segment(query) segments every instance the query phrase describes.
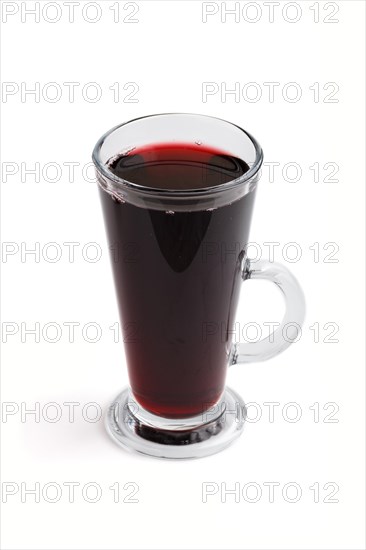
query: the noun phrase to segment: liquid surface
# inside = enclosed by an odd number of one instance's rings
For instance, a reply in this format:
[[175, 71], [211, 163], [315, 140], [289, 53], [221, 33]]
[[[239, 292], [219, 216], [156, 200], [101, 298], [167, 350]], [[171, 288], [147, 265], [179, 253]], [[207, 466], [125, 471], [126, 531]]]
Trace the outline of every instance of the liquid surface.
[[[162, 210], [151, 210], [120, 202], [100, 188], [100, 193], [109, 242], [131, 388], [137, 402], [154, 414], [174, 418], [182, 418], [200, 414], [219, 400], [224, 388], [234, 320], [241, 283], [241, 264], [248, 237], [254, 199], [253, 191], [233, 203], [211, 211], [200, 211], [167, 213]], [[192, 150], [160, 145], [150, 150], [146, 149], [126, 157], [115, 159], [109, 167], [116, 175], [145, 186], [169, 189], [189, 189], [202, 187], [202, 181], [209, 181], [209, 186], [219, 185], [236, 177], [249, 167], [243, 162], [207, 149]]]
[[129, 154], [119, 156], [109, 163], [110, 170], [119, 177], [133, 183], [154, 188], [180, 190], [212, 187], [226, 183], [243, 175], [249, 170], [249, 166], [243, 161], [239, 159], [220, 152], [220, 151], [196, 145], [184, 144], [160, 144], [153, 147], [146, 147], [135, 150]]

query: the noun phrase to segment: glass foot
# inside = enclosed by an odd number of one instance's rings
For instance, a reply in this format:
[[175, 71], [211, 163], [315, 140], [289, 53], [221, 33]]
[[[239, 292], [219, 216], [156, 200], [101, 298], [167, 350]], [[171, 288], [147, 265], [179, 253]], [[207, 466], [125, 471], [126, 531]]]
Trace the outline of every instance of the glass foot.
[[236, 439], [243, 431], [246, 415], [246, 407], [241, 397], [231, 389], [226, 388], [219, 403], [201, 415], [186, 419], [168, 419], [154, 415], [143, 409], [134, 399], [129, 388], [125, 388], [110, 405], [106, 417], [106, 429], [114, 441], [125, 449], [154, 457], [176, 459], [198, 458], [214, 454], [224, 449]]

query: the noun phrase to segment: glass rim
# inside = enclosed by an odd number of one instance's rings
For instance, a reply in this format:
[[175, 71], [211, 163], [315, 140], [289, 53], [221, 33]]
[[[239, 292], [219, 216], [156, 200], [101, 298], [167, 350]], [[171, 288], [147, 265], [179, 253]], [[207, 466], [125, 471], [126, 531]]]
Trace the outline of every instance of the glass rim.
[[[232, 189], [251, 181], [256, 176], [260, 169], [263, 162], [263, 150], [255, 138], [249, 133], [241, 127], [231, 122], [221, 118], [213, 116], [194, 113], [174, 112], [168, 112], [164, 113], [158, 113], [134, 118], [113, 127], [102, 135], [97, 142], [92, 153], [92, 160], [98, 172], [103, 176], [116, 184], [123, 189], [123, 188], [152, 196], [171, 197], [197, 197], [201, 195], [213, 194]], [[141, 185], [119, 177], [113, 173], [101, 159], [101, 151], [104, 143], [109, 136], [122, 127], [141, 120], [156, 117], [164, 117], [169, 115], [170, 117], [191, 116], [199, 118], [205, 118], [219, 121], [238, 129], [249, 139], [254, 148], [255, 154], [255, 160], [249, 170], [244, 174], [227, 182], [215, 186], [202, 188], [190, 189], [165, 189]]]

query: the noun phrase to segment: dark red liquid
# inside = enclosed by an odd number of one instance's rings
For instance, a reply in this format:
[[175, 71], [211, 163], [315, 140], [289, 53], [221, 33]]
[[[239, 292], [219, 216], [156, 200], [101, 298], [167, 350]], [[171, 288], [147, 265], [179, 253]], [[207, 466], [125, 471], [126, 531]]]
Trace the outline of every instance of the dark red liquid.
[[[112, 262], [118, 299], [131, 387], [136, 400], [146, 409], [158, 415], [177, 418], [199, 414], [217, 402], [224, 389], [233, 325], [241, 280], [240, 272], [243, 255], [247, 241], [254, 199], [253, 191], [234, 202], [211, 211], [186, 211], [170, 212], [146, 209], [118, 201], [105, 191], [100, 189], [102, 203], [109, 242], [112, 252]], [[109, 169], [125, 180], [152, 188], [175, 189], [193, 189], [216, 186], [234, 179], [245, 173], [250, 167], [243, 161], [201, 146], [161, 145], [133, 151], [130, 155], [112, 159]]]

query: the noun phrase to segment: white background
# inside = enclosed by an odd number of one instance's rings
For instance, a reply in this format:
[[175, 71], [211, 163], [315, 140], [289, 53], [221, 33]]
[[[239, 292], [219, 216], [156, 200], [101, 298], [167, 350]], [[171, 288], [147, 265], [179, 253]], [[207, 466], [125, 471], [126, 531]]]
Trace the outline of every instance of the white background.
[[[265, 3], [241, 2], [238, 22], [230, 15], [223, 22], [221, 3], [204, 7], [200, 1], [137, 1], [136, 23], [123, 22], [134, 9], [120, 1], [119, 21], [113, 22], [116, 2], [101, 1], [81, 12], [87, 2], [80, 0], [72, 24], [64, 2], [52, 3], [37, 21], [22, 9], [34, 7], [34, 2], [2, 2], [2, 80], [7, 83], [2, 105], [3, 200], [2, 221], [6, 254], [2, 258], [3, 282], [2, 305], [3, 330], [2, 398], [5, 405], [2, 420], [2, 522], [2, 546], [7, 549], [123, 549], [127, 548], [340, 549], [364, 549], [363, 534], [364, 451], [363, 274], [364, 135], [363, 38], [365, 4], [361, 1], [301, 2], [277, 6], [272, 24]], [[269, 257], [264, 242], [277, 242], [275, 260], [284, 262], [300, 280], [307, 298], [307, 315], [301, 339], [282, 355], [266, 363], [231, 368], [227, 381], [249, 402], [255, 402], [262, 417], [248, 424], [242, 437], [222, 454], [195, 461], [167, 462], [127, 454], [109, 440], [100, 421], [91, 421], [96, 409], [84, 405], [93, 402], [103, 408], [127, 382], [122, 343], [114, 343], [111, 327], [118, 319], [102, 217], [95, 183], [86, 182], [82, 172], [100, 135], [117, 123], [146, 114], [172, 111], [197, 112], [225, 118], [249, 130], [263, 146], [266, 161], [280, 163], [272, 183], [267, 169], [262, 173], [250, 238], [262, 247], [263, 257]], [[243, 288], [239, 323], [280, 320], [283, 305], [273, 286], [249, 281]], [[81, 329], [89, 322], [98, 323], [103, 334], [97, 343], [86, 342]], [[59, 163], [61, 175], [52, 166], [38, 179], [22, 172], [38, 163], [41, 171], [47, 163]], [[283, 257], [283, 246], [295, 241], [302, 252], [297, 263]], [[45, 323], [57, 323], [63, 331], [58, 342], [50, 343], [53, 333], [41, 335]], [[288, 162], [300, 164], [302, 172], [297, 182], [290, 170], [283, 178], [282, 169]], [[85, 499], [81, 491], [88, 482], [101, 489], [100, 500], [92, 504], [93, 486]], [[323, 181], [332, 170], [325, 163], [338, 164], [337, 182]], [[64, 322], [76, 322], [75, 341], [70, 343]], [[56, 249], [43, 248], [53, 241], [63, 253], [58, 262], [49, 261]], [[40, 323], [40, 341], [21, 332]], [[203, 502], [202, 493], [205, 481], [218, 491]], [[94, 103], [91, 89], [84, 86], [96, 82], [103, 95]], [[138, 484], [135, 503], [123, 502], [132, 490], [126, 483]], [[303, 94], [294, 103], [288, 83], [295, 82]], [[230, 494], [224, 503], [224, 490], [235, 486], [240, 489], [239, 502]], [[103, 253], [99, 261], [89, 261], [97, 249], [83, 246], [94, 241]], [[21, 415], [21, 409], [41, 407], [39, 423], [32, 414]], [[49, 421], [57, 411], [44, 405], [55, 401], [63, 416], [56, 422]], [[20, 488], [29, 489], [40, 483], [40, 502]], [[240, 98], [219, 93], [239, 83]], [[77, 482], [74, 502], [70, 503], [66, 482]], [[203, 101], [202, 92], [205, 82], [218, 92]], [[324, 261], [333, 248], [322, 249], [328, 243], [336, 243], [335, 262]], [[39, 83], [41, 97], [20, 94]], [[65, 242], [79, 243], [72, 263]], [[79, 82], [71, 102], [65, 82]], [[279, 82], [271, 102], [265, 82]], [[80, 403], [71, 422], [66, 402]], [[332, 331], [326, 323], [339, 325], [333, 342], [324, 342]], [[73, 183], [64, 163], [77, 162]], [[120, 501], [115, 503], [111, 485], [120, 483]], [[282, 492], [287, 483], [295, 483], [302, 496], [294, 503], [294, 485]], [[118, 81], [121, 93], [116, 103], [110, 86]], [[268, 482], [278, 482], [272, 503], [269, 498]], [[297, 402], [298, 422], [289, 421], [296, 411], [285, 404]], [[135, 102], [122, 101], [138, 85]], [[39, 245], [40, 256], [20, 254]], [[278, 403], [271, 423], [268, 402]], [[314, 162], [320, 164], [319, 182], [314, 181]], [[50, 502], [58, 485], [62, 492], [58, 502]], [[207, 9], [217, 12], [202, 22], [202, 12]], [[319, 484], [319, 503], [314, 500], [314, 484]], [[325, 502], [336, 486], [335, 502]], [[319, 243], [319, 258], [314, 257], [313, 243]], [[63, 93], [58, 101], [51, 102], [57, 89]], [[54, 485], [42, 496], [42, 488], [51, 481]], [[319, 342], [315, 341], [315, 322], [319, 328]], [[258, 88], [263, 96], [251, 102]], [[259, 485], [258, 502], [251, 502]], [[52, 81], [58, 88], [45, 88]]]

